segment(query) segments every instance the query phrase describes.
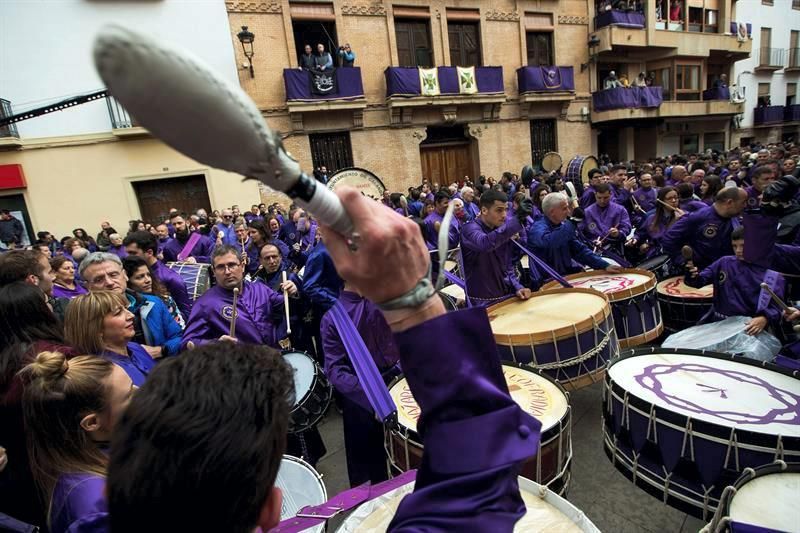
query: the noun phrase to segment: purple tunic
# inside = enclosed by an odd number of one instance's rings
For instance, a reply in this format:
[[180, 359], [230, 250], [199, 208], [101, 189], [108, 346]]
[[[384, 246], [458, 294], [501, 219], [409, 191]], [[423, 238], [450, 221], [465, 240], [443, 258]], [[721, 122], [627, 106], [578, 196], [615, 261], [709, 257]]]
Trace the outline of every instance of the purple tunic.
[[72, 298], [79, 295], [88, 293], [87, 289], [75, 281], [74, 285], [75, 289], [69, 289], [60, 285], [53, 283], [53, 297], [57, 298], [61, 297], [66, 298]]
[[130, 341], [127, 345], [127, 355], [123, 355], [107, 350], [99, 354], [104, 358], [108, 359], [121, 368], [126, 372], [134, 384], [138, 387], [143, 385], [148, 374], [155, 365], [155, 361], [149, 354], [140, 344]]
[[109, 516], [105, 494], [105, 478], [96, 474], [82, 473], [62, 474], [55, 484], [50, 512], [51, 532], [56, 533], [68, 532], [73, 533], [109, 532]]
[[[438, 248], [438, 233], [435, 226], [437, 222], [441, 224], [443, 220], [443, 215], [439, 215], [436, 211], [432, 211], [424, 220], [425, 226], [425, 239], [429, 249], [433, 250]], [[458, 246], [460, 226], [458, 220], [454, 217], [450, 226], [448, 236], [448, 244], [450, 250]]]
[[521, 409], [510, 397], [503, 375], [486, 312], [481, 307], [442, 315], [395, 335], [407, 381], [422, 413], [417, 427], [424, 443], [424, 457], [416, 478], [414, 492], [403, 499], [389, 527], [389, 531], [510, 531], [527, 510], [520, 496], [517, 479], [522, 463], [538, 445], [541, 424]]
[[671, 256], [674, 263], [680, 265], [684, 263], [681, 253], [682, 245], [688, 245], [692, 248], [694, 253], [693, 262], [699, 269], [703, 269], [719, 258], [728, 255], [733, 255], [733, 251], [730, 237], [734, 228], [738, 226], [738, 221], [734, 219], [721, 217], [712, 205], [680, 218], [662, 237], [662, 244], [665, 252]]
[[[264, 345], [278, 348], [278, 341], [285, 337], [286, 326], [284, 317], [283, 296], [262, 283], [256, 282], [244, 282], [237, 301], [237, 315], [235, 336], [240, 343]], [[216, 340], [221, 336], [229, 334], [234, 291], [215, 286], [204, 293], [195, 303], [182, 338], [181, 347], [185, 348], [190, 341], [197, 345]]]
[[[590, 241], [594, 241], [598, 239], [603, 239], [605, 243], [619, 243], [624, 242], [631, 229], [631, 224], [629, 216], [625, 208], [618, 204], [611, 202], [603, 209], [596, 203], [591, 205], [585, 211], [585, 218], [579, 227], [581, 231]], [[619, 234], [615, 239], [608, 235], [611, 228], [616, 226], [619, 231]]]
[[489, 229], [480, 218], [465, 225], [461, 233], [461, 243], [467, 289], [467, 294], [478, 305], [490, 305], [492, 301], [505, 298], [522, 288], [512, 265], [512, 249], [516, 247], [510, 241], [513, 236], [523, 231], [523, 227], [515, 217], [511, 217], [501, 226], [493, 230]]
[[633, 196], [644, 211], [648, 212], [655, 208], [657, 203], [656, 201], [657, 195], [656, 189], [652, 187], [649, 189], [640, 188], [632, 192]]
[[476, 203], [472, 202], [468, 202], [464, 201], [464, 209], [466, 213], [466, 219], [468, 223], [474, 220], [479, 216], [480, 212], [480, 208]]
[[748, 208], [755, 208], [759, 206], [761, 202], [760, 197], [762, 193], [755, 188], [753, 185], [744, 188], [747, 193], [747, 200], [746, 200]]
[[287, 267], [292, 264], [289, 258], [290, 252], [289, 247], [282, 241], [276, 238], [274, 238], [260, 247], [253, 244], [252, 240], [248, 239], [245, 244], [245, 248], [248, 256], [248, 263], [246, 268], [246, 272], [253, 274], [260, 268], [260, 249], [267, 244], [273, 244], [278, 248], [283, 258], [283, 265]]
[[185, 320], [190, 315], [192, 304], [186, 285], [183, 279], [179, 274], [168, 267], [160, 261], [156, 261], [151, 268], [154, 275], [167, 289], [177, 305], [182, 316]]
[[617, 186], [612, 183], [608, 183], [611, 189], [612, 197], [612, 201], [618, 204], [624, 205], [629, 203], [630, 201], [631, 192], [626, 189], [622, 186]]
[[590, 186], [585, 189], [583, 194], [579, 200], [579, 205], [583, 210], [587, 209], [591, 205], [595, 203], [595, 192], [594, 187]]
[[122, 245], [118, 246], [110, 245], [108, 248], [107, 252], [116, 255], [121, 259], [127, 257], [127, 253], [126, 248]]
[[[194, 258], [199, 263], [211, 263], [211, 257], [214, 247], [214, 242], [206, 236], [202, 235], [193, 248], [189, 256]], [[179, 241], [177, 237], [167, 241], [163, 248], [162, 254], [164, 262], [171, 262], [178, 261], [178, 256], [183, 249], [187, 241]]]
[[679, 201], [679, 208], [687, 213], [692, 213], [704, 209], [709, 206], [705, 202], [691, 198], [687, 199]]

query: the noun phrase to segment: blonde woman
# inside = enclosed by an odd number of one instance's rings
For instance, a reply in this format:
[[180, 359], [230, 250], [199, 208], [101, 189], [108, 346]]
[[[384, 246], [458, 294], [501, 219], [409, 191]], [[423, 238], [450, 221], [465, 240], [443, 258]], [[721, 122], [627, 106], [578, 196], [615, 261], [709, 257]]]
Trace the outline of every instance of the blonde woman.
[[122, 369], [108, 360], [93, 356], [78, 356], [67, 361], [66, 356], [58, 352], [42, 352], [21, 372], [26, 384], [23, 399], [23, 413], [27, 433], [30, 461], [35, 480], [48, 510], [48, 528], [53, 533], [72, 531], [103, 531], [107, 529], [108, 515], [104, 493], [107, 464], [107, 457], [103, 450], [110, 437], [117, 422], [130, 400], [134, 390], [133, 382]]
[[128, 302], [123, 295], [109, 291], [95, 291], [72, 299], [66, 311], [64, 324], [65, 336], [68, 344], [74, 347], [81, 353], [98, 355], [110, 360], [124, 370], [137, 386], [141, 386], [150, 370], [155, 366], [155, 362], [142, 345], [131, 341], [135, 335], [135, 315], [127, 310]]

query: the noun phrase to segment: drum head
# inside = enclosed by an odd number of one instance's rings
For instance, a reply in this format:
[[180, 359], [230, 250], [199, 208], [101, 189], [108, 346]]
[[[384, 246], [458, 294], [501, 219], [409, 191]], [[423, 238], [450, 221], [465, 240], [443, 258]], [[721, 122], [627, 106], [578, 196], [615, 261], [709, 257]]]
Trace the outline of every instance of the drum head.
[[562, 166], [562, 157], [556, 152], [549, 152], [544, 155], [541, 165], [543, 169], [548, 172], [551, 172], [556, 170]]
[[610, 379], [629, 394], [665, 410], [723, 427], [734, 427], [739, 430], [788, 437], [800, 437], [800, 380], [763, 367], [720, 358], [676, 353], [646, 353], [623, 358], [612, 362], [607, 371]]
[[[520, 476], [518, 479], [521, 495], [527, 510], [525, 515], [516, 523], [513, 531], [519, 533], [543, 532], [574, 533], [599, 533], [599, 529], [577, 508], [569, 502], [543, 486]], [[403, 498], [412, 492], [415, 483], [411, 482], [381, 496], [358, 507], [354, 513], [345, 520], [337, 531], [339, 533], [346, 533], [386, 531]]]
[[[522, 409], [539, 420], [542, 425], [541, 430], [542, 434], [555, 427], [568, 413], [568, 400], [566, 395], [560, 387], [553, 381], [536, 373], [532, 372], [511, 364], [504, 363], [502, 367], [504, 376], [512, 398]], [[411, 391], [405, 378], [401, 378], [390, 388], [390, 394], [397, 407], [398, 422], [404, 427], [415, 432], [421, 411]]]
[[774, 531], [795, 532], [800, 531], [800, 520], [797, 509], [798, 496], [800, 496], [800, 471], [775, 473], [759, 476], [739, 486], [731, 502], [728, 515], [732, 522], [757, 526], [760, 531]]
[[291, 365], [294, 371], [295, 396], [296, 400], [295, 403], [304, 397], [307, 392], [311, 389], [316, 373], [316, 366], [312, 358], [303, 352], [287, 352], [283, 354], [284, 360]]
[[663, 255], [657, 256], [642, 262], [635, 267], [638, 269], [652, 271], [656, 271], [667, 263], [670, 259], [669, 255]]
[[[656, 283], [654, 274], [645, 270], [627, 269], [619, 273], [613, 273], [602, 271], [591, 271], [570, 275], [566, 278], [575, 288], [593, 289], [608, 295], [611, 301], [631, 297], [646, 292], [654, 287]], [[545, 289], [562, 287], [556, 280], [544, 285]]]
[[[292, 518], [303, 508], [310, 505], [315, 506], [325, 503], [328, 499], [326, 489], [320, 475], [307, 463], [301, 459], [287, 455], [283, 455], [275, 484], [282, 492], [281, 520]], [[324, 532], [324, 523], [307, 531]]]
[[657, 286], [657, 292], [663, 295], [677, 298], [698, 299], [713, 299], [713, 283], [698, 289], [696, 289], [685, 284], [682, 276], [676, 276], [659, 282]]

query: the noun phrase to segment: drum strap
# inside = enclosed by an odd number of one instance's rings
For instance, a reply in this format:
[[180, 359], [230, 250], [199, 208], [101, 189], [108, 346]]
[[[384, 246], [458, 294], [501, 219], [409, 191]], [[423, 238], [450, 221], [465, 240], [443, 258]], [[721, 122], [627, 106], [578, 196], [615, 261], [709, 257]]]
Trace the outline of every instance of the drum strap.
[[393, 401], [380, 372], [355, 325], [341, 303], [337, 301], [329, 312], [337, 329], [352, 363], [359, 381], [371, 405], [379, 419], [385, 421], [397, 411], [396, 406]]
[[190, 256], [193, 249], [201, 237], [201, 233], [194, 231], [190, 236], [187, 242], [177, 257], [178, 261], [184, 261]]
[[518, 246], [524, 253], [528, 255], [531, 260], [555, 280], [559, 282], [563, 287], [570, 288], [573, 286], [568, 281], [556, 272], [548, 265], [534, 254], [515, 240], [512, 239], [512, 242]]
[[391, 479], [372, 486], [369, 482], [340, 493], [323, 504], [318, 506], [308, 506], [300, 510], [295, 517], [281, 521], [275, 528], [269, 530], [269, 533], [295, 533], [304, 531], [324, 523], [332, 517], [342, 512], [346, 512], [363, 503], [379, 497], [397, 488], [412, 482], [416, 476], [416, 470], [411, 470]]
[[[764, 277], [763, 281], [773, 292], [777, 292], [779, 283], [780, 274], [773, 270], [767, 270]], [[757, 307], [757, 313], [765, 312], [771, 302], [771, 296], [767, 290], [762, 287], [760, 290]]]

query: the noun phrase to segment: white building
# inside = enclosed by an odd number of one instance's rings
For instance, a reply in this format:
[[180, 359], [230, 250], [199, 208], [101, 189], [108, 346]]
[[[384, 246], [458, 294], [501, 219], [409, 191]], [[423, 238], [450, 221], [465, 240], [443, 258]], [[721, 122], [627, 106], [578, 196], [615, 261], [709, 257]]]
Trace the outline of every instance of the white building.
[[798, 86], [800, 79], [800, 0], [738, 0], [737, 11], [740, 20], [749, 22], [752, 26], [751, 34], [753, 41], [751, 58], [735, 63], [735, 77], [730, 83], [740, 82], [739, 94], [744, 96], [746, 100], [744, 113], [738, 117], [738, 129], [734, 132], [742, 145], [757, 142], [798, 141], [800, 129], [800, 108], [798, 98]]

